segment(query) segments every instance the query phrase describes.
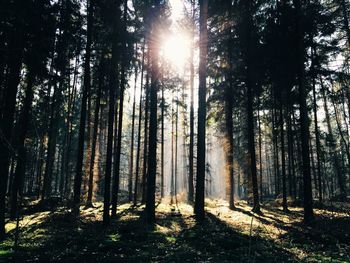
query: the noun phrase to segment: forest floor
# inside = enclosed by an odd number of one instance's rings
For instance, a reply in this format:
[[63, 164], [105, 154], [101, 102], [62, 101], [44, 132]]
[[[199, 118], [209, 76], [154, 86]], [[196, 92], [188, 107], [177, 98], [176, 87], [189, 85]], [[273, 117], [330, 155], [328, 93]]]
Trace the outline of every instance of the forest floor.
[[19, 248], [14, 252], [15, 222], [7, 222], [8, 239], [0, 243], [0, 261], [31, 262], [189, 262], [343, 262], [350, 262], [350, 205], [334, 205], [315, 209], [316, 221], [308, 227], [302, 223], [302, 207], [291, 207], [289, 213], [284, 213], [275, 202], [264, 203], [261, 215], [253, 214], [245, 201], [238, 201], [234, 212], [228, 209], [227, 203], [221, 201], [207, 200], [206, 205], [207, 217], [201, 225], [195, 223], [192, 206], [181, 203], [176, 206], [162, 203], [157, 206], [157, 224], [153, 227], [147, 226], [142, 219], [143, 206], [134, 207], [129, 204], [125, 204], [119, 207], [118, 219], [113, 220], [110, 227], [104, 228], [102, 224], [102, 203], [95, 203], [95, 208], [82, 209], [80, 220], [73, 220], [68, 210], [62, 207], [55, 208], [50, 211], [36, 211], [29, 208], [20, 222], [19, 241]]

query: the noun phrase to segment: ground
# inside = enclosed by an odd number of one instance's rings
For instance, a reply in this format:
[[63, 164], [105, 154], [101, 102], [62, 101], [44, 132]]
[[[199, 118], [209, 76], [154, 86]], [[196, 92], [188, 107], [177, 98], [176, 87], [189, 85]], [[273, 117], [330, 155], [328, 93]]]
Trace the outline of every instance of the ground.
[[104, 228], [102, 224], [102, 203], [96, 203], [94, 208], [82, 209], [81, 217], [74, 221], [68, 210], [62, 207], [56, 207], [49, 211], [38, 211], [35, 207], [27, 210], [20, 224], [19, 239], [19, 248], [14, 252], [15, 222], [7, 222], [8, 238], [0, 244], [0, 261], [31, 262], [51, 262], [55, 261], [72, 262], [250, 262], [350, 262], [350, 206], [330, 205], [315, 209], [316, 219], [314, 223], [307, 226], [302, 223], [302, 208], [293, 206], [288, 214], [283, 212], [276, 202], [265, 202], [261, 215], [253, 214], [245, 201], [237, 201], [235, 211], [229, 210], [226, 202], [214, 200], [206, 200], [206, 220], [201, 224], [196, 224], [191, 206], [180, 202], [177, 207], [161, 202], [157, 207], [157, 222], [154, 228], [145, 224], [142, 216], [143, 206], [134, 207], [130, 204], [124, 204], [119, 207], [118, 218], [113, 219], [110, 227]]

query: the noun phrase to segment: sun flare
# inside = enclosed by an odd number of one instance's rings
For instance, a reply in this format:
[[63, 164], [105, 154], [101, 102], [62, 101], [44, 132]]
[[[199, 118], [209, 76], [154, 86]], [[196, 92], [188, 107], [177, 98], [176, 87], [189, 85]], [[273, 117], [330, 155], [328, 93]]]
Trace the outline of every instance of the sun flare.
[[190, 39], [183, 34], [178, 34], [174, 35], [171, 35], [165, 38], [163, 43], [162, 46], [162, 54], [164, 59], [172, 65], [180, 69], [184, 67], [188, 61], [190, 53], [190, 48], [191, 46]]

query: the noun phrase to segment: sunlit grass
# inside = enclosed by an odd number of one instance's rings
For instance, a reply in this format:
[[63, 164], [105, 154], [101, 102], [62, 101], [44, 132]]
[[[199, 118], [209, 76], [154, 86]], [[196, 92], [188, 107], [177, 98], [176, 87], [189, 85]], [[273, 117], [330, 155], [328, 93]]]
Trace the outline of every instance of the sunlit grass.
[[[309, 227], [302, 224], [302, 207], [289, 207], [290, 213], [284, 213], [278, 203], [269, 202], [262, 205], [262, 215], [252, 213], [251, 208], [246, 201], [236, 201], [236, 210], [230, 210], [226, 201], [206, 199], [207, 220], [199, 226], [194, 219], [192, 206], [182, 203], [171, 205], [166, 198], [157, 205], [156, 212], [157, 221], [154, 228], [148, 227], [143, 221], [142, 217], [144, 206], [134, 206], [128, 203], [118, 206], [118, 216], [116, 220], [112, 220], [112, 225], [106, 229], [102, 227], [102, 219], [103, 203], [96, 203], [94, 208], [85, 209], [81, 206], [81, 218], [76, 222], [72, 221], [67, 209], [58, 209], [52, 212], [38, 212], [31, 215], [25, 215], [20, 222], [20, 246], [23, 253], [30, 258], [39, 256], [43, 259], [53, 259], [62, 260], [73, 255], [78, 258], [81, 254], [91, 253], [103, 261], [105, 251], [121, 260], [126, 257], [137, 262], [141, 257], [148, 261], [159, 261], [163, 257], [172, 262], [189, 258], [200, 261], [219, 262], [240, 260], [249, 257], [256, 262], [277, 262], [272, 259], [280, 258], [293, 262], [343, 262], [349, 256], [350, 246], [344, 240], [348, 239], [346, 231], [350, 228], [337, 229], [339, 220], [346, 220], [348, 214], [345, 210], [339, 211], [319, 208], [315, 209], [317, 220], [314, 226]], [[6, 227], [9, 233], [9, 238], [0, 243], [0, 260], [8, 258], [12, 255], [15, 222], [9, 222]], [[258, 260], [266, 258], [271, 260], [263, 261]], [[55, 245], [55, 249], [46, 249]], [[67, 248], [64, 244], [72, 244]]]

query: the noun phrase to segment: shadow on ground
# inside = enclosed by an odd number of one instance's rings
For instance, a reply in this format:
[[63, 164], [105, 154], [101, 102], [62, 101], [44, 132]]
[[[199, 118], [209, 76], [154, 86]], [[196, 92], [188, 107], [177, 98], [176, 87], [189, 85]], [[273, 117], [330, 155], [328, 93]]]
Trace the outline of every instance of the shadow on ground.
[[[31, 262], [176, 262], [300, 262], [295, 254], [286, 249], [287, 244], [259, 236], [247, 234], [232, 226], [212, 213], [207, 213], [207, 219], [200, 224], [196, 224], [192, 216], [187, 214], [175, 215], [170, 211], [160, 211], [157, 215], [157, 224], [153, 227], [147, 226], [142, 219], [142, 209], [138, 207], [129, 207], [120, 212], [117, 219], [113, 220], [111, 226], [107, 228], [103, 227], [101, 220], [91, 213], [86, 212], [79, 220], [74, 220], [67, 211], [50, 213], [43, 219], [22, 228], [20, 238], [20, 247], [16, 253], [12, 252], [14, 229], [9, 234], [9, 238], [0, 244], [0, 261]], [[265, 224], [272, 224], [287, 231], [281, 239], [291, 242], [290, 246], [298, 247], [304, 251], [309, 251], [303, 244], [312, 244], [311, 249], [317, 249], [322, 251], [322, 247], [332, 250], [339, 243], [347, 244], [349, 236], [344, 236], [343, 230], [349, 231], [350, 225], [350, 218], [339, 218], [335, 221], [324, 218], [318, 219], [314, 225], [306, 227], [300, 224], [286, 225], [278, 217], [279, 211], [271, 208], [270, 215], [274, 220], [267, 220], [264, 214], [258, 216], [250, 214]], [[245, 210], [237, 208], [240, 213], [250, 213]], [[338, 230], [334, 231], [333, 226], [338, 226]], [[300, 214], [296, 213], [292, 215], [298, 217]], [[334, 239], [326, 241], [330, 236]], [[314, 261], [308, 262], [318, 262], [316, 256]], [[328, 262], [321, 259], [319, 262]], [[95, 208], [99, 212], [100, 208]]]

